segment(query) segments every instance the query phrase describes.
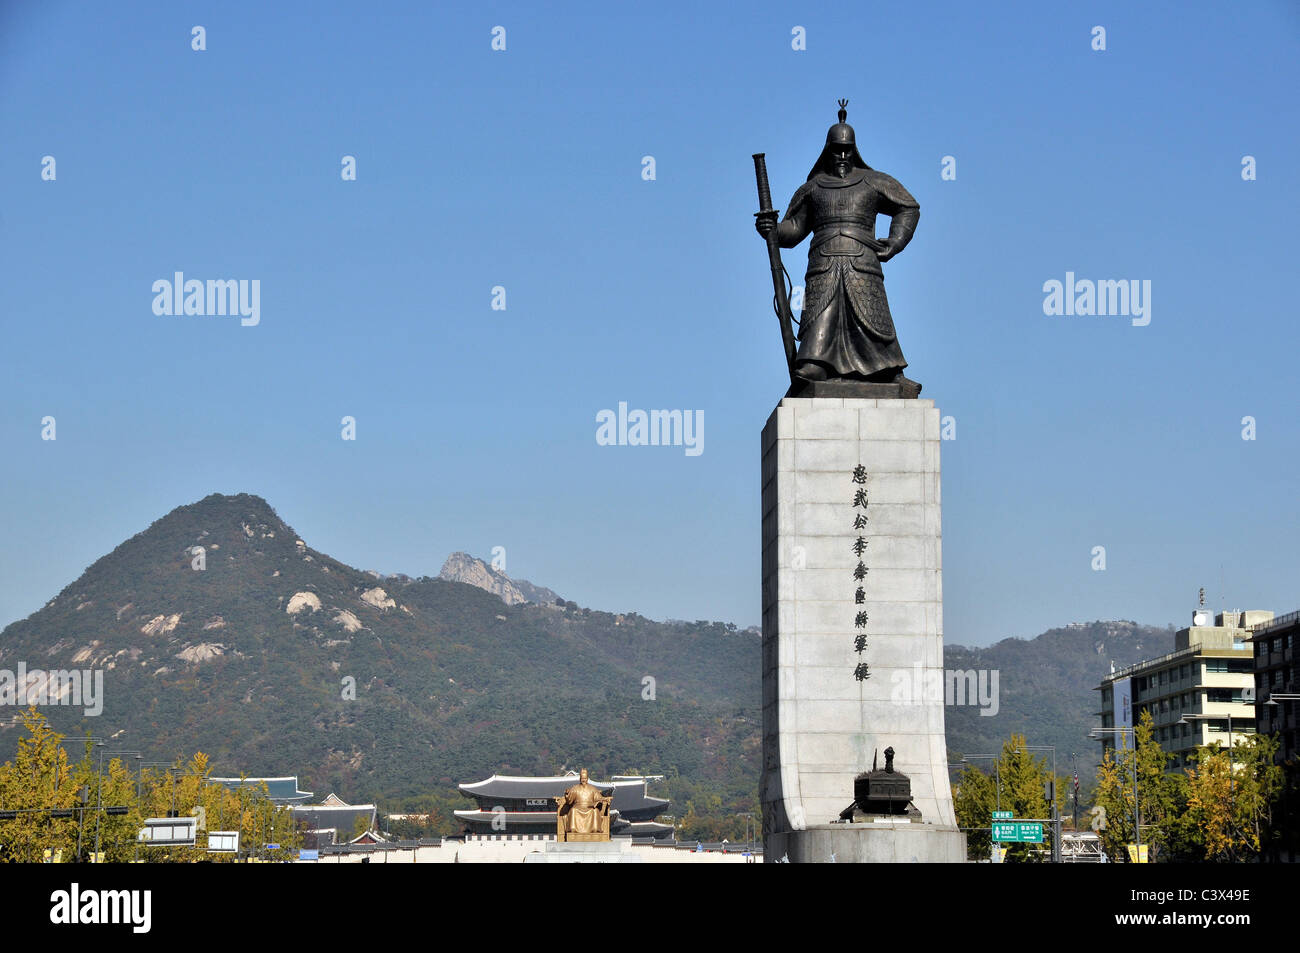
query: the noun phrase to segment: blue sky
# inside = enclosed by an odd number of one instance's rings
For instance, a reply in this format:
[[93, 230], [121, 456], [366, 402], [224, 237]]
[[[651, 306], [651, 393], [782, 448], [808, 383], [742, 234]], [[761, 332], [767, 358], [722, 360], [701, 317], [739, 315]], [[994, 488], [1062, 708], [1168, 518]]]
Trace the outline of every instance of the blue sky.
[[[350, 4], [136, 3], [108, 8], [53, 2], [0, 7], [0, 266], [4, 269], [0, 371], [0, 626], [34, 611], [102, 554], [173, 508], [215, 492], [260, 494], [313, 546], [357, 567], [435, 575], [449, 551], [506, 548], [507, 570], [590, 606], [662, 617], [759, 621], [759, 432], [786, 384], [764, 247], [750, 224], [757, 206], [750, 153], [764, 151], [779, 209], [808, 172], [843, 96], [865, 160], [899, 179], [922, 204], [917, 238], [885, 271], [909, 375], [956, 421], [956, 440], [943, 442], [945, 634], [950, 643], [979, 644], [1096, 617], [1185, 625], [1201, 585], [1215, 607], [1298, 608], [1296, 238], [1300, 14], [1292, 3], [1218, 4], [811, 4], [689, 5], [383, 4], [379, 13]], [[179, 270], [189, 277], [259, 279], [262, 320], [154, 315], [152, 283]], [[619, 405], [704, 411], [704, 449], [597, 446], [596, 413]], [[1151, 319], [1043, 315], [1044, 281], [1078, 278], [1151, 280]], [[357, 180], [340, 179], [342, 156], [356, 156]], [[57, 440], [40, 440], [43, 416], [57, 418]], [[342, 416], [356, 417], [357, 440], [340, 439]], [[940, 180], [943, 156], [956, 157], [957, 179]], [[206, 51], [191, 50], [193, 25], [206, 27]], [[799, 283], [804, 247], [784, 256]], [[1092, 571], [1092, 547], [1106, 547], [1106, 571]], [[1245, 155], [1256, 157], [1257, 181], [1242, 181]], [[506, 288], [506, 310], [491, 310], [493, 286]], [[1095, 25], [1106, 28], [1106, 51], [1090, 48]], [[490, 49], [496, 25], [506, 28], [506, 51]], [[792, 50], [793, 27], [805, 27], [808, 48]], [[57, 179], [41, 180], [45, 155], [55, 157]], [[1256, 440], [1241, 439], [1244, 416], [1256, 418]]]

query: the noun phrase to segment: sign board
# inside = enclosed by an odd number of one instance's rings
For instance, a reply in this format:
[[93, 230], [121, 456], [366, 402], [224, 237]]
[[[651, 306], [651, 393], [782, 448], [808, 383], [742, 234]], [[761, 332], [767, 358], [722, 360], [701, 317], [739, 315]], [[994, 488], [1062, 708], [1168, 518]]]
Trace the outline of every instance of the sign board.
[[299, 852], [299, 861], [319, 861], [319, 851], [315, 849], [304, 849]]
[[1148, 845], [1144, 844], [1140, 845], [1140, 848], [1136, 845], [1130, 843], [1126, 845], [1129, 857], [1130, 863], [1148, 863]]
[[992, 823], [992, 840], [1002, 842], [1037, 843], [1043, 843], [1043, 825], [1038, 822], [1016, 821], [1002, 821]]
[[1132, 681], [1130, 677], [1115, 680], [1112, 684], [1113, 720], [1113, 727], [1131, 729], [1133, 725], [1132, 714]]
[[280, 849], [281, 844], [277, 843], [268, 843], [264, 845], [264, 849], [271, 850], [276, 850]]
[[220, 853], [238, 853], [240, 831], [209, 831], [207, 852]]
[[142, 844], [156, 846], [194, 846], [195, 842], [196, 818], [192, 817], [146, 818], [145, 827], [138, 832], [137, 841]]
[[1012, 820], [1014, 817], [1014, 811], [992, 811], [992, 820]]

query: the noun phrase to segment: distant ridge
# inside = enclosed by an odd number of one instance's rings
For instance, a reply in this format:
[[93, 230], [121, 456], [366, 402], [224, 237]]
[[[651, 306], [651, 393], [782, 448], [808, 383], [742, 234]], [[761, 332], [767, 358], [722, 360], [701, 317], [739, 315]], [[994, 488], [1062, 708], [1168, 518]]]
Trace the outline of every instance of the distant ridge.
[[[651, 621], [632, 611], [613, 613], [582, 608], [461, 552], [451, 555], [439, 579], [362, 571], [311, 548], [260, 496], [215, 494], [173, 510], [96, 561], [40, 610], [0, 631], [0, 669], [103, 669], [104, 714], [87, 719], [78, 708], [52, 706], [42, 709], [59, 731], [108, 737], [157, 761], [202, 749], [220, 773], [299, 776], [305, 788], [333, 790], [348, 801], [418, 797], [441, 790], [449, 807], [461, 807], [455, 784], [498, 774], [551, 776], [565, 767], [584, 766], [597, 775], [665, 773], [666, 795], [723, 823], [757, 807], [761, 713], [761, 633], [721, 622]], [[991, 753], [1013, 732], [1056, 747], [1058, 771], [1067, 772], [1074, 753], [1086, 794], [1100, 748], [1086, 732], [1099, 722], [1097, 685], [1110, 670], [1172, 650], [1173, 630], [1118, 621], [1069, 624], [1031, 639], [1011, 638], [985, 648], [962, 647], [951, 618], [945, 668], [999, 674], [997, 715], [987, 716], [970, 703], [945, 708], [949, 757]], [[0, 761], [11, 757], [17, 734], [5, 708], [0, 710]]]
[[[499, 575], [468, 555], [451, 560], [447, 572], [479, 573], [479, 584], [359, 570], [315, 549], [259, 496], [214, 494], [174, 509], [100, 558], [38, 611], [0, 631], [0, 669], [92, 669], [103, 672], [103, 714], [87, 717], [81, 708], [51, 705], [41, 709], [57, 731], [108, 738], [155, 761], [203, 750], [220, 775], [298, 776], [305, 789], [334, 792], [349, 802], [414, 798], [444, 805], [445, 833], [458, 830], [449, 810], [464, 806], [455, 785], [497, 774], [550, 776], [567, 767], [587, 767], [594, 775], [665, 774], [664, 794], [725, 826], [740, 812], [757, 811], [760, 639], [720, 622], [668, 623], [556, 602], [556, 593]], [[12, 707], [0, 707], [0, 762], [12, 757], [17, 736]]]

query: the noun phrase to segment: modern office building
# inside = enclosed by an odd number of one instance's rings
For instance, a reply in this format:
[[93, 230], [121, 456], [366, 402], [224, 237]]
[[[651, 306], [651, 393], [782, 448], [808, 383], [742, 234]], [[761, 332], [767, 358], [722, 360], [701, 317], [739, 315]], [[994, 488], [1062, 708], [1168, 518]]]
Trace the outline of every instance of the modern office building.
[[1300, 736], [1300, 680], [1297, 676], [1296, 659], [1300, 649], [1300, 611], [1294, 611], [1253, 627], [1251, 640], [1254, 650], [1255, 701], [1258, 732], [1275, 736], [1279, 743], [1275, 761], [1283, 767], [1284, 777], [1280, 808], [1274, 812], [1275, 830], [1265, 849], [1266, 859], [1281, 862], [1300, 862], [1300, 776], [1300, 752], [1296, 749]]
[[1257, 727], [1260, 732], [1277, 735], [1280, 742], [1278, 757], [1281, 762], [1295, 761], [1297, 757], [1297, 730], [1300, 719], [1300, 700], [1274, 700], [1272, 696], [1292, 696], [1300, 694], [1300, 681], [1297, 677], [1296, 651], [1300, 646], [1300, 611], [1294, 611], [1254, 627], [1250, 638], [1254, 651], [1254, 674]]
[[[510, 838], [554, 838], [556, 829], [556, 805], [553, 799], [578, 782], [579, 776], [575, 771], [564, 775], [548, 777], [522, 777], [494, 775], [482, 781], [459, 784], [460, 791], [477, 802], [477, 808], [454, 811], [471, 836]], [[589, 780], [604, 793], [612, 796], [610, 834], [616, 836], [666, 838], [672, 835], [672, 827], [655, 819], [668, 808], [669, 800], [649, 796], [646, 791], [647, 783], [658, 778], [641, 776], [617, 776], [608, 781]]]
[[[1256, 731], [1254, 648], [1250, 642], [1253, 627], [1260, 627], [1274, 617], [1271, 611], [1228, 611], [1212, 615], [1207, 609], [1194, 611], [1192, 625], [1175, 633], [1174, 652], [1112, 672], [1097, 689], [1102, 695], [1100, 716], [1103, 728], [1130, 728], [1137, 725], [1143, 711], [1150, 711], [1155, 727], [1155, 737], [1164, 751], [1176, 755], [1169, 768], [1178, 769], [1194, 764], [1197, 746], [1235, 743]], [[1118, 744], [1116, 734], [1102, 736], [1103, 751]]]

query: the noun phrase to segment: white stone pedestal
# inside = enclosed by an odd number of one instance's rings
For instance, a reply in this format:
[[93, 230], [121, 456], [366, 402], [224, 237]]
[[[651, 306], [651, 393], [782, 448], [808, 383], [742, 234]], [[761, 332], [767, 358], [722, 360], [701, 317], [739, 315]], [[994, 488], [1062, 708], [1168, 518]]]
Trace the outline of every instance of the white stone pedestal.
[[546, 841], [542, 850], [527, 854], [524, 859], [524, 863], [640, 863], [642, 858], [631, 852], [630, 838], [613, 838], [603, 842], [568, 842]]
[[954, 827], [919, 823], [815, 824], [804, 830], [769, 834], [765, 841], [765, 862], [814, 863], [964, 863], [966, 859], [966, 837]]
[[[770, 417], [762, 434], [763, 712], [763, 775], [761, 788], [767, 861], [829, 859], [833, 839], [844, 843], [839, 861], [872, 857], [965, 860], [964, 838], [956, 828], [947, 770], [943, 700], [939, 413], [930, 399], [785, 398]], [[853, 800], [854, 775], [872, 768], [874, 755], [895, 748], [895, 769], [909, 776], [923, 825], [901, 825], [898, 833], [852, 831], [862, 825], [830, 825]], [[871, 676], [860, 682], [853, 674], [860, 660], [869, 664]], [[861, 632], [868, 638], [864, 653], [855, 652], [855, 636]], [[853, 504], [859, 487], [867, 492], [866, 509]], [[860, 583], [853, 576], [860, 559], [868, 573]], [[933, 846], [923, 849], [897, 845], [919, 839]], [[869, 614], [865, 629], [854, 625], [859, 610]], [[853, 549], [859, 535], [868, 544], [860, 558]], [[857, 466], [865, 468], [865, 485], [852, 480]], [[866, 514], [866, 528], [854, 529], [856, 514]], [[854, 601], [859, 584], [865, 601]]]

